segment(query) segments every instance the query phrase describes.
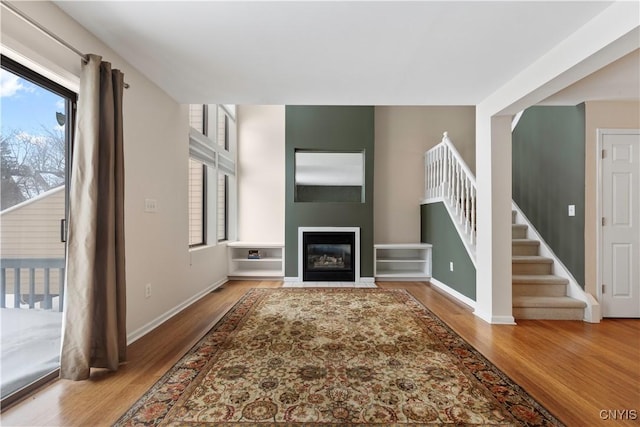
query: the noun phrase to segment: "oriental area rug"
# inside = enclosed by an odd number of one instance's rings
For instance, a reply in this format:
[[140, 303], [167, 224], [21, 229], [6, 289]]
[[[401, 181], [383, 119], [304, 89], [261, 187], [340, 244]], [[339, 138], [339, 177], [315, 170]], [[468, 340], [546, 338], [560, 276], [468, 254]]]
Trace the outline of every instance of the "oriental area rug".
[[480, 354], [404, 289], [335, 288], [280, 288], [276, 289], [252, 289], [168, 372], [116, 422], [116, 426], [328, 425], [381, 425], [556, 426], [562, 424], [522, 389]]

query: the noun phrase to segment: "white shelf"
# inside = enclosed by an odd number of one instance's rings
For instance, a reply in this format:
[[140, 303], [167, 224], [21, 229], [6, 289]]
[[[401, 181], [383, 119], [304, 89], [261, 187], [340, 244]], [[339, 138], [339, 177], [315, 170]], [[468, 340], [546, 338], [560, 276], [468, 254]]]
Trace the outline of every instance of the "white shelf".
[[408, 270], [403, 272], [398, 271], [394, 271], [384, 272], [378, 271], [375, 278], [428, 278], [422, 271], [416, 270], [414, 271]]
[[374, 245], [374, 275], [376, 279], [383, 280], [427, 280], [431, 278], [431, 269], [432, 245], [424, 243], [411, 243], [409, 244], [378, 244]]
[[[248, 277], [259, 278], [263, 277], [274, 278], [280, 278], [284, 276], [284, 245], [280, 243], [238, 242], [231, 242], [227, 244], [228, 250], [228, 277]], [[259, 251], [261, 258], [248, 258], [249, 251]]]
[[284, 276], [279, 272], [272, 270], [263, 270], [257, 269], [255, 270], [243, 270], [229, 271], [228, 277], [252, 277], [256, 278], [267, 277], [272, 277], [277, 278]]
[[237, 248], [245, 248], [249, 249], [258, 248], [284, 248], [284, 244], [275, 242], [248, 242], [237, 241], [233, 242], [226, 243], [228, 247]]

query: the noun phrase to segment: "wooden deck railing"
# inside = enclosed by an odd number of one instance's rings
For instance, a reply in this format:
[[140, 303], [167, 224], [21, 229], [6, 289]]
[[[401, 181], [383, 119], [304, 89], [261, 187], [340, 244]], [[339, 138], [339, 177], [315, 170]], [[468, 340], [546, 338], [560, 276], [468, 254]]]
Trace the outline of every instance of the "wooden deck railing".
[[27, 305], [29, 309], [39, 308], [44, 309], [53, 309], [54, 298], [58, 297], [57, 308], [59, 312], [63, 311], [65, 258], [56, 259], [36, 258], [23, 259], [17, 258], [0, 258], [0, 308], [7, 308], [7, 295], [14, 295], [13, 308], [21, 308], [21, 305]]

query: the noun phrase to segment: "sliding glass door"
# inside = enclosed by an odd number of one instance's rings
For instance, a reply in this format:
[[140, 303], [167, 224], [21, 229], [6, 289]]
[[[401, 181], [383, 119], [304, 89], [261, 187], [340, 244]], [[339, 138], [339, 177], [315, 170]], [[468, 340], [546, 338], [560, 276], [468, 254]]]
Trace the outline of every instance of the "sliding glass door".
[[64, 295], [64, 283], [68, 169], [76, 94], [21, 65], [3, 56], [1, 60], [0, 82], [1, 114], [0, 271], [0, 313], [1, 319], [0, 384], [3, 406], [56, 371], [59, 366], [62, 315]]

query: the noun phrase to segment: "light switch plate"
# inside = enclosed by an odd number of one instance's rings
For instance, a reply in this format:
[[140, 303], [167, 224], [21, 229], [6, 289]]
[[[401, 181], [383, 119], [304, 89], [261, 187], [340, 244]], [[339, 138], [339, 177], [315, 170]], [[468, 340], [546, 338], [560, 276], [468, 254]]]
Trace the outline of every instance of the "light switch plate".
[[568, 205], [568, 216], [575, 216], [575, 205]]
[[146, 198], [144, 201], [144, 212], [152, 213], [156, 213], [157, 211], [157, 203], [156, 199], [152, 199]]

